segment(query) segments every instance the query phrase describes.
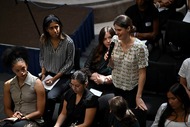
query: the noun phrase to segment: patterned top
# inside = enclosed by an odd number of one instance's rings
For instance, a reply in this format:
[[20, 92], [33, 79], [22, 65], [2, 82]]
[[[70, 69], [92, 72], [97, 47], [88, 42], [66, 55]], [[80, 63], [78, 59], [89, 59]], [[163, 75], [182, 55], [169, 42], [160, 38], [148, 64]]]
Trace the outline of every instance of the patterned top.
[[73, 67], [74, 63], [75, 48], [73, 40], [68, 36], [65, 36], [67, 37], [63, 40], [61, 40], [57, 48], [55, 49], [54, 49], [50, 40], [49, 40], [45, 43], [40, 46], [40, 65], [41, 67], [45, 67], [46, 71], [49, 72], [56, 74], [58, 73], [69, 74]]
[[112, 53], [112, 58], [114, 65], [114, 67], [112, 73], [112, 77], [113, 83], [115, 86], [116, 87], [125, 90], [132, 90], [137, 84], [138, 86], [139, 73], [139, 69], [144, 68], [147, 66], [148, 66], [148, 51], [146, 46], [143, 42], [136, 38], [133, 45], [125, 52], [123, 51], [121, 46], [121, 42], [115, 43], [115, 45], [114, 49]]

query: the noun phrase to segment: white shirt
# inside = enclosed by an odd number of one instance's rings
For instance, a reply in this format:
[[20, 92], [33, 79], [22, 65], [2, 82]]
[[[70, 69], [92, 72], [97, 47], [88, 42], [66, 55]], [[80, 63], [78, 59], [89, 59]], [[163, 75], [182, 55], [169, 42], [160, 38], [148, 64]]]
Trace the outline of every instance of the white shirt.
[[[186, 124], [183, 122], [177, 122], [169, 120], [166, 120], [165, 125], [165, 127], [190, 127], [190, 115], [188, 115], [188, 119]], [[159, 108], [156, 115], [155, 119], [152, 125], [150, 126], [153, 127], [158, 127], [158, 125], [160, 118], [162, 114], [166, 108], [167, 107], [167, 103], [163, 103]]]
[[184, 60], [178, 73], [181, 77], [185, 78], [187, 82], [187, 87], [190, 91], [190, 58], [188, 58]]

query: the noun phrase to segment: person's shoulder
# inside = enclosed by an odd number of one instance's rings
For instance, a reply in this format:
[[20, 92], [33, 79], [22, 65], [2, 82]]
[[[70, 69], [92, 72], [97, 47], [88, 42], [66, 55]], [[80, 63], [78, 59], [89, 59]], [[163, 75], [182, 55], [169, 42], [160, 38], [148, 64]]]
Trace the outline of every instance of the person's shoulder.
[[96, 104], [94, 105], [98, 104], [98, 96], [94, 95], [90, 90], [86, 89], [86, 93], [85, 98], [86, 102], [90, 104]]
[[183, 61], [186, 62], [190, 63], [190, 58], [187, 58]]
[[159, 10], [153, 5], [151, 8], [152, 11], [149, 11], [154, 13], [152, 14], [157, 14], [158, 15], [159, 14]]
[[65, 37], [65, 40], [69, 41], [67, 42], [70, 43], [74, 43], [73, 40], [69, 35], [65, 34], [64, 33]]
[[190, 66], [190, 58], [186, 58], [182, 63], [182, 66]]
[[65, 100], [69, 99], [75, 94], [73, 90], [71, 88], [67, 90], [64, 94], [64, 98]]
[[129, 15], [133, 14], [133, 12], [137, 12], [138, 8], [136, 4], [134, 5], [132, 5], [126, 9], [125, 14], [126, 15], [128, 16]]
[[141, 40], [137, 38], [135, 38], [134, 43], [135, 47], [136, 46], [144, 47], [146, 42], [146, 40]]
[[4, 82], [4, 85], [5, 87], [11, 84], [12, 78]]
[[138, 9], [138, 8], [137, 4], [135, 4], [130, 6], [126, 9], [129, 10], [133, 10], [136, 9], [134, 10]]
[[4, 82], [4, 88], [9, 89], [11, 86], [12, 83], [13, 85], [16, 81], [16, 77], [14, 77]]
[[167, 103], [162, 103], [160, 107], [162, 110], [165, 110], [167, 106]]

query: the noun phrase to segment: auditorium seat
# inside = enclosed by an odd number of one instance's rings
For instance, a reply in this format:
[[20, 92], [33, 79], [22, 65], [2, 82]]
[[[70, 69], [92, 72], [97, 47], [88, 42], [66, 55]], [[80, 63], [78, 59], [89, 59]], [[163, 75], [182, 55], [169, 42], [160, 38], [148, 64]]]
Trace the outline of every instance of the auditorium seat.
[[143, 100], [145, 101], [145, 105], [146, 103], [148, 109], [147, 114], [147, 120], [153, 121], [159, 107], [162, 103], [167, 101], [166, 94], [170, 86], [177, 82], [177, 78], [176, 65], [175, 63], [163, 63], [159, 62], [149, 61], [149, 64], [147, 68], [147, 73], [146, 80], [143, 93]]
[[167, 24], [165, 36], [165, 41], [167, 52], [168, 52], [172, 55], [177, 57], [178, 56], [184, 57], [185, 58], [190, 56], [190, 49], [189, 51], [190, 43], [190, 35], [189, 37], [190, 29], [190, 23], [188, 23], [181, 21], [169, 20]]

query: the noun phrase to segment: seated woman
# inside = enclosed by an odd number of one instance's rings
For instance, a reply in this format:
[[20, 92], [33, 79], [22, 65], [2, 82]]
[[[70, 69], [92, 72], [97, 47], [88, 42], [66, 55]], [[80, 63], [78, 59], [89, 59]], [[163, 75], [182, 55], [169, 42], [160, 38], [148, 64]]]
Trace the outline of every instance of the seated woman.
[[138, 122], [138, 121], [133, 113], [128, 107], [127, 101], [122, 97], [120, 96], [116, 96], [109, 100], [110, 112], [110, 114], [108, 120], [109, 125], [110, 123], [109, 127], [140, 127], [139, 123]]
[[27, 70], [28, 68], [28, 60], [27, 51], [25, 48], [21, 47], [14, 47], [6, 50], [3, 55], [3, 61], [5, 66], [6, 64], [6, 67], [10, 67], [12, 70], [16, 75], [16, 76], [5, 82], [4, 87], [4, 108], [5, 114], [9, 117], [18, 119], [14, 122], [9, 121], [11, 120], [5, 121], [4, 120], [5, 124], [3, 127], [22, 127], [29, 123], [33, 122], [39, 124], [43, 123], [43, 119], [41, 118], [43, 114], [45, 106], [45, 90], [42, 84], [42, 83], [38, 77], [34, 76]]
[[153, 123], [151, 127], [189, 127], [190, 125], [190, 101], [186, 92], [185, 88], [181, 84], [177, 83], [172, 86], [171, 87], [167, 93], [168, 102], [167, 103], [163, 103], [158, 110], [157, 114]]
[[98, 105], [98, 98], [89, 91], [86, 87], [88, 83], [88, 78], [86, 74], [81, 71], [77, 71], [72, 75], [71, 80], [71, 84], [70, 82], [71, 89], [70, 89], [65, 93], [64, 98], [63, 107], [61, 112], [54, 127], [59, 127], [63, 126], [64, 127], [68, 127], [72, 125], [78, 127], [88, 127], [92, 126], [96, 113]]
[[104, 60], [104, 55], [108, 50], [110, 46], [112, 37], [115, 35], [115, 32], [113, 28], [109, 26], [106, 26], [101, 29], [99, 33], [99, 39], [98, 37], [99, 42], [97, 46], [92, 50], [86, 61], [83, 69], [87, 69], [86, 70], [88, 73], [89, 78], [90, 78], [88, 87], [89, 89], [92, 88], [99, 90], [103, 92], [103, 94], [112, 92], [113, 86], [111, 79], [111, 73], [112, 69], [106, 65], [109, 63]]
[[151, 51], [153, 47], [153, 46], [157, 46], [159, 41], [161, 38], [161, 32], [159, 28], [159, 14], [158, 10], [154, 5], [152, 0], [136, 0], [136, 4], [135, 4], [131, 6], [125, 11], [125, 15], [129, 16], [132, 19], [133, 23], [133, 24], [136, 28], [136, 32], [134, 32], [133, 36], [134, 36], [141, 40], [147, 40], [146, 44], [148, 47], [149, 51]]

